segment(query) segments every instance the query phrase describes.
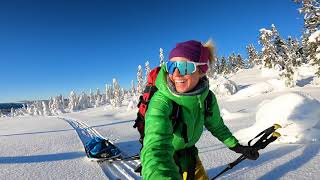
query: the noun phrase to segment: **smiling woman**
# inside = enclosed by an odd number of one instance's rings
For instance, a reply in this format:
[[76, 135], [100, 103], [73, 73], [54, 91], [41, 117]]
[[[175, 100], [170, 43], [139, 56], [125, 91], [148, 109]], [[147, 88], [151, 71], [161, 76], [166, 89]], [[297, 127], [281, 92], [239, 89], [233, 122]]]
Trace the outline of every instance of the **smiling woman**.
[[[214, 60], [213, 42], [209, 41], [204, 45], [200, 42], [192, 40], [176, 44], [178, 45], [170, 52], [169, 61], [161, 69], [156, 80], [156, 86], [158, 90], [151, 98], [145, 118], [145, 123], [143, 144], [143, 148], [141, 152], [142, 170], [143, 179], [162, 179], [166, 178], [181, 179], [209, 179], [198, 155], [198, 149], [194, 146], [200, 138], [203, 130], [204, 125], [211, 133], [232, 150], [238, 153], [242, 153], [246, 158], [256, 160], [260, 154], [256, 150], [251, 147], [239, 145], [238, 141], [224, 124], [222, 117], [221, 119], [219, 108], [215, 96], [209, 89], [209, 82], [206, 76], [209, 62]], [[179, 108], [177, 116], [179, 120], [173, 125], [171, 120], [173, 108], [173, 103], [178, 104]]]

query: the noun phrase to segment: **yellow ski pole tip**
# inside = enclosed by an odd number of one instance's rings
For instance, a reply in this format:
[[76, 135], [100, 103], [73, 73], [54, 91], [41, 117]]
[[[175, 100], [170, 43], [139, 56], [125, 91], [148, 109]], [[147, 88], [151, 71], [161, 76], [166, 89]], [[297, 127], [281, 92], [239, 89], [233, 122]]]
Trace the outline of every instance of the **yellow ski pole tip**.
[[274, 137], [280, 137], [281, 135], [281, 134], [277, 132], [273, 132], [272, 135]]
[[274, 124], [273, 127], [274, 125], [274, 129], [278, 129], [283, 127], [282, 126], [278, 124]]

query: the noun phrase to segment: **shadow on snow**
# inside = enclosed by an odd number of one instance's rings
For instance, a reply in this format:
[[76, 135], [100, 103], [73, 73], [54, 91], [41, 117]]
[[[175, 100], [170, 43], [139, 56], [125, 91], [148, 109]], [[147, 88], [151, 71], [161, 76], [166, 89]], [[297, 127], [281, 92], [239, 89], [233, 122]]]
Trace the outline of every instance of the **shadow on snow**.
[[48, 162], [65, 160], [76, 159], [82, 157], [84, 157], [84, 153], [82, 152], [68, 152], [64, 153], [58, 153], [54, 154], [38, 155], [24, 156], [6, 157], [0, 157], [0, 164], [9, 164], [28, 163], [35, 163]]
[[[279, 158], [288, 154], [289, 153], [301, 148], [302, 147], [297, 145], [295, 146], [288, 146], [279, 148], [269, 152], [261, 153], [259, 159], [255, 161], [247, 160], [245, 160], [236, 166], [232, 169], [226, 172], [225, 174], [221, 175], [222, 178], [224, 176], [230, 178], [235, 177], [242, 174], [243, 173], [250, 173], [248, 172], [250, 168], [255, 168], [263, 165], [263, 164]], [[213, 177], [219, 173], [225, 168], [226, 168], [229, 163], [232, 163], [230, 162], [226, 162], [225, 165], [210, 169], [207, 172], [209, 176], [209, 177]]]
[[291, 171], [294, 171], [298, 169], [309, 161], [320, 152], [320, 144], [310, 144], [305, 146], [303, 153], [299, 156], [279, 166], [274, 168], [274, 169], [267, 173], [259, 179], [279, 179], [283, 176]]

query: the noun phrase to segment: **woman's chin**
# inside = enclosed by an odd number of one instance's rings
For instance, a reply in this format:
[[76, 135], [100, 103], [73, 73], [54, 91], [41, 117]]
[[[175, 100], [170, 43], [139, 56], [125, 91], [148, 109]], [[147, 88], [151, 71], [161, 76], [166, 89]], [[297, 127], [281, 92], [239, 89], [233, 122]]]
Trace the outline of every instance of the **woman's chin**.
[[176, 91], [180, 93], [184, 93], [188, 91], [189, 89], [187, 85], [176, 85]]

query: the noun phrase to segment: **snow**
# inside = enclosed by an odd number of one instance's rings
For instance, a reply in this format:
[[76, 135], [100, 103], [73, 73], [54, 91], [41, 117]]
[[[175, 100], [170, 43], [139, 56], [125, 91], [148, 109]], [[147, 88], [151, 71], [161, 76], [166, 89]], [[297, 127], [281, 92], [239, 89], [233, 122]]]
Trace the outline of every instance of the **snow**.
[[320, 30], [318, 30], [314, 32], [309, 36], [308, 41], [311, 42], [315, 42], [313, 43], [320, 42]]
[[[313, 141], [319, 141], [320, 137], [316, 135], [320, 133], [320, 129], [314, 127], [318, 124], [320, 120], [320, 102], [308, 95], [301, 93], [294, 92], [296, 93], [288, 93], [277, 97], [271, 100], [265, 100], [258, 106], [259, 108], [256, 114], [256, 123], [252, 126], [246, 129], [241, 130], [234, 135], [243, 142], [248, 142], [251, 138], [248, 134], [257, 134], [263, 130], [271, 126], [276, 123], [283, 127], [277, 132], [280, 132], [282, 136], [279, 138], [279, 142], [286, 143], [307, 143]], [[314, 132], [304, 137], [305, 132], [309, 132], [311, 130]]]
[[210, 79], [209, 82], [210, 86], [210, 90], [211, 90], [218, 96], [226, 96], [230, 95], [235, 94], [238, 90], [236, 83], [222, 76], [219, 76], [214, 79]]
[[[260, 151], [260, 156], [258, 160], [254, 161], [245, 160], [231, 170], [222, 175], [220, 179], [317, 179], [320, 175], [319, 167], [320, 159], [320, 102], [320, 87], [310, 83], [316, 78], [311, 67], [306, 65], [298, 69], [299, 79], [295, 88], [286, 88], [274, 73], [263, 73], [257, 68], [240, 71], [226, 79], [233, 82], [239, 91], [233, 94], [227, 95], [230, 89], [223, 85], [227, 89], [222, 96], [217, 96], [222, 115], [226, 124], [236, 137], [243, 142], [253, 137], [260, 131], [274, 123], [284, 126], [277, 131], [283, 135], [275, 142]], [[0, 141], [2, 145], [0, 151], [0, 179], [117, 179], [141, 179], [132, 169], [139, 163], [134, 161], [112, 163], [114, 164], [92, 162], [87, 159], [82, 144], [97, 133], [109, 138], [128, 155], [133, 155], [139, 152], [140, 146], [138, 141], [139, 135], [136, 129], [132, 128], [138, 110], [134, 107], [135, 101], [127, 100], [127, 104], [117, 108], [110, 106], [103, 106], [70, 113], [61, 114], [57, 116], [45, 116], [5, 117], [0, 118]], [[202, 137], [196, 145], [199, 150], [199, 156], [209, 176], [213, 177], [225, 168], [227, 164], [235, 160], [240, 155], [231, 151], [204, 129]]]

